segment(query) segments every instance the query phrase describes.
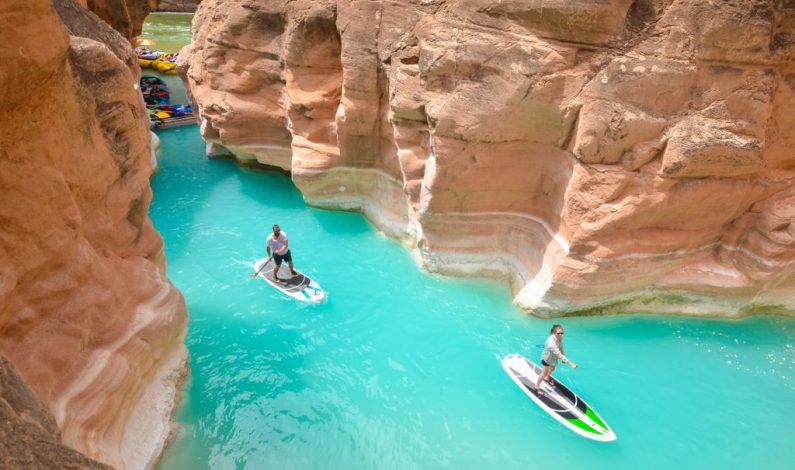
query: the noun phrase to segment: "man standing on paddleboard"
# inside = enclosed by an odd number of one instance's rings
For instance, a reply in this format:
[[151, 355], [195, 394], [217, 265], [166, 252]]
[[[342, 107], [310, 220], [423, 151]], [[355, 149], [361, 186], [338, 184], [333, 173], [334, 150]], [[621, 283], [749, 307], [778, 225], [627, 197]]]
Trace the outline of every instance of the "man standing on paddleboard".
[[541, 388], [541, 384], [543, 380], [547, 379], [550, 385], [554, 386], [554, 383], [550, 376], [555, 369], [559, 359], [563, 362], [568, 364], [574, 369], [578, 368], [576, 364], [564, 355], [563, 342], [564, 329], [560, 324], [554, 324], [550, 332], [550, 335], [545, 342], [544, 349], [541, 356], [542, 370], [535, 385], [535, 390], [538, 395], [545, 394]]
[[297, 273], [294, 268], [292, 259], [288, 244], [288, 238], [286, 232], [281, 231], [279, 225], [273, 225], [273, 232], [267, 239], [266, 246], [267, 244], [266, 250], [269, 257], [272, 255], [275, 265], [273, 272], [273, 276], [277, 282], [283, 281], [277, 275], [283, 261], [287, 261], [289, 267], [294, 277]]

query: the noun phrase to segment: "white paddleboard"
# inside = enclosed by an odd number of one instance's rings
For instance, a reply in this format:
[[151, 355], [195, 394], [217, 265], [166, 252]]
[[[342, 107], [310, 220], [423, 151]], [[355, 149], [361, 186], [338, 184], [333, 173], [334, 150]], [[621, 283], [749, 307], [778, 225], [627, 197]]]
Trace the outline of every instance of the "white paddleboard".
[[616, 435], [599, 415], [581, 398], [553, 377], [554, 385], [550, 385], [546, 380], [542, 385], [543, 394], [538, 394], [534, 387], [542, 367], [517, 354], [513, 354], [505, 357], [502, 361], [502, 366], [515, 383], [537, 404], [545, 411], [562, 424], [579, 435], [594, 440], [607, 442], [616, 440]]
[[300, 271], [296, 270], [296, 275], [291, 274], [289, 266], [284, 262], [279, 270], [279, 274], [280, 282], [273, 277], [273, 270], [274, 266], [273, 261], [269, 262], [267, 266], [262, 266], [271, 258], [264, 258], [255, 262], [254, 267], [255, 271], [258, 272], [258, 276], [280, 291], [293, 298], [299, 301], [308, 302], [318, 302], [324, 300], [326, 296], [325, 291], [313, 280]]

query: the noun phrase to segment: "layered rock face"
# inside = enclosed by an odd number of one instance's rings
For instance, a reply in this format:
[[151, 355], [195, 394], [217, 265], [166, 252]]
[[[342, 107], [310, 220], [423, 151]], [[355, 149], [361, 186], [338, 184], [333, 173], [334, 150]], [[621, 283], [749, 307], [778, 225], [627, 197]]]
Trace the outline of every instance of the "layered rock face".
[[157, 10], [159, 11], [172, 12], [191, 12], [195, 11], [197, 7], [201, 0], [160, 0]]
[[70, 1], [91, 11], [117, 31], [129, 41], [131, 41], [141, 33], [144, 20], [149, 13], [157, 9], [159, 0], [70, 0]]
[[386, 232], [416, 244], [428, 269], [448, 273], [510, 277], [518, 304], [540, 315], [644, 311], [736, 316], [753, 312], [795, 312], [795, 135], [788, 130], [795, 119], [795, 2], [766, 0], [721, 1], [697, 0], [502, 0], [326, 1], [204, 0], [194, 20], [194, 43], [183, 51], [180, 65], [200, 113], [209, 155], [232, 154], [238, 159], [287, 169], [310, 205], [362, 211]]
[[164, 445], [175, 400], [175, 385], [185, 370], [186, 352], [183, 343], [187, 315], [182, 297], [164, 275], [163, 243], [146, 215], [151, 198], [148, 125], [130, 44], [96, 17], [68, 0], [58, 1], [58, 13], [50, 0], [16, 0], [0, 2], [0, 101], [6, 111], [0, 115], [0, 268], [0, 353], [10, 358], [34, 393], [49, 407], [61, 432], [63, 443], [115, 468], [143, 468], [152, 465]]
[[32, 392], [26, 385], [13, 366], [6, 358], [0, 356], [0, 467], [4, 469], [47, 470], [55, 468], [62, 469], [109, 469], [112, 468], [87, 458], [76, 451], [60, 443], [60, 432], [54, 419], [44, 404]]

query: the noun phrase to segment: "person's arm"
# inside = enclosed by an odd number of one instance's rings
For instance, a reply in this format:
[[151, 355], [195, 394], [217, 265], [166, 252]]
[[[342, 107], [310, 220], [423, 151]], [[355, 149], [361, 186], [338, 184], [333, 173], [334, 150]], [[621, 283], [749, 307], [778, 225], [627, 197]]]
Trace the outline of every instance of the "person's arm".
[[551, 341], [551, 343], [549, 347], [549, 350], [564, 363], [568, 363], [569, 362], [568, 358], [564, 355], [560, 348], [558, 343], [555, 341]]
[[269, 237], [266, 241], [266, 250], [268, 257], [271, 257], [271, 247], [269, 241], [270, 243], [270, 239]]
[[286, 253], [289, 249], [289, 241], [286, 236], [284, 242], [284, 248], [282, 251], [282, 253]]
[[577, 365], [572, 361], [567, 358], [563, 353], [561, 349], [556, 342], [552, 342], [554, 343], [550, 345], [550, 351], [554, 354], [563, 362], [575, 369], [577, 368]]

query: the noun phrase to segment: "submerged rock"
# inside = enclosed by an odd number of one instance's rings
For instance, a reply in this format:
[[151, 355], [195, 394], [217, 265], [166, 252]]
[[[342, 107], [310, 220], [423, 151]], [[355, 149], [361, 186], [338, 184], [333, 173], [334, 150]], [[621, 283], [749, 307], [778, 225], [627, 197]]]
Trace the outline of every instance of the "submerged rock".
[[795, 211], [789, 203], [795, 193], [795, 134], [789, 133], [795, 102], [795, 8], [785, 1], [713, 2], [707, 0], [375, 1], [310, 0], [229, 2], [204, 0], [195, 15], [193, 44], [184, 49], [179, 66], [199, 110], [209, 155], [226, 155], [288, 170], [310, 205], [362, 211], [386, 232], [416, 244], [426, 267], [437, 272], [509, 276], [519, 305], [540, 315], [642, 311], [735, 316], [755, 312], [795, 312]]

